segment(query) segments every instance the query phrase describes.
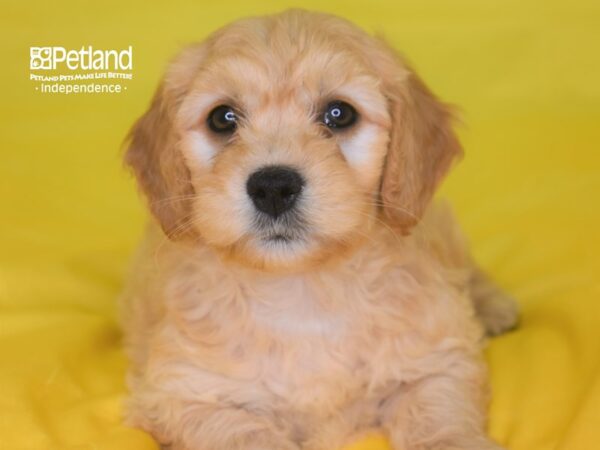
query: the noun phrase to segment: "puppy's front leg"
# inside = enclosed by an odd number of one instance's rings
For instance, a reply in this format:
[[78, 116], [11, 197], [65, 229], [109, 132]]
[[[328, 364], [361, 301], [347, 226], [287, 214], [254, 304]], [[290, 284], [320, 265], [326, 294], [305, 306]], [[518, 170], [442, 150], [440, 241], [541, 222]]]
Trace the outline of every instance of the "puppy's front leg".
[[483, 384], [485, 370], [465, 362], [462, 367], [457, 366], [453, 372], [434, 375], [402, 387], [383, 405], [382, 416], [383, 424], [395, 450], [502, 450], [499, 446], [487, 437], [485, 431], [485, 390]]
[[170, 410], [169, 414], [162, 417], [160, 423], [156, 422], [157, 417], [153, 417], [152, 423], [146, 422], [143, 427], [155, 437], [161, 444], [161, 449], [176, 450], [299, 450], [298, 446], [288, 437], [284, 430], [277, 427], [268, 418], [255, 415], [250, 412], [240, 408], [210, 405], [186, 404]]

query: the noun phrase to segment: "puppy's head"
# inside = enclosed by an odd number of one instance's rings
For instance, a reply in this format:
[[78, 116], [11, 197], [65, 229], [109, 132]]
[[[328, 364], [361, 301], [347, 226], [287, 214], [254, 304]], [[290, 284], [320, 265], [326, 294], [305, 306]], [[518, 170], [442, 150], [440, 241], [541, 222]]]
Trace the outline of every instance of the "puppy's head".
[[449, 112], [388, 46], [340, 18], [295, 10], [274, 16], [240, 21], [221, 29], [200, 45], [186, 49], [173, 61], [147, 112], [134, 124], [126, 157], [149, 201], [150, 209], [169, 238], [198, 240], [241, 262], [270, 270], [299, 268], [343, 253], [368, 237], [370, 226], [382, 220], [406, 234], [418, 221], [441, 178], [460, 149], [451, 129]]

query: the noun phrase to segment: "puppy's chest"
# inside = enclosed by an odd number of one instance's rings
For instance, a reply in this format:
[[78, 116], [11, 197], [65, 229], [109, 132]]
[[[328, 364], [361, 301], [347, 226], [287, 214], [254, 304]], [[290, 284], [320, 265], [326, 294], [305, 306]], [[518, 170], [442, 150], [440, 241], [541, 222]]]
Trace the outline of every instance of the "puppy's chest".
[[258, 297], [249, 299], [248, 323], [247, 332], [239, 335], [239, 344], [248, 349], [247, 353], [240, 361], [242, 365], [249, 364], [260, 370], [259, 378], [264, 389], [277, 398], [302, 410], [321, 408], [326, 404], [339, 406], [362, 394], [370, 377], [368, 370], [374, 343], [370, 331], [370, 317], [359, 313], [350, 305], [359, 303], [352, 297], [360, 293], [356, 290], [349, 290], [342, 299], [342, 293], [333, 293], [326, 286], [313, 284], [302, 280], [286, 280], [280, 285], [272, 286], [267, 291], [253, 292]]
[[[340, 279], [289, 277], [248, 282], [238, 285], [209, 310], [204, 309], [205, 296], [218, 291], [208, 285], [186, 291], [193, 293], [194, 299], [187, 298], [183, 303], [189, 307], [178, 316], [192, 320], [179, 322], [178, 327], [185, 326], [182, 335], [192, 337], [196, 350], [193, 357], [199, 367], [198, 378], [206, 377], [208, 383], [218, 383], [219, 390], [236, 392], [236, 401], [264, 401], [268, 404], [281, 403], [302, 411], [321, 410], [326, 407], [339, 407], [385, 387], [389, 380], [401, 378], [401, 372], [411, 365], [397, 339], [408, 331], [403, 329], [401, 292], [393, 286], [399, 281], [392, 274], [370, 280], [357, 273]], [[190, 308], [189, 304], [197, 304], [197, 308]]]

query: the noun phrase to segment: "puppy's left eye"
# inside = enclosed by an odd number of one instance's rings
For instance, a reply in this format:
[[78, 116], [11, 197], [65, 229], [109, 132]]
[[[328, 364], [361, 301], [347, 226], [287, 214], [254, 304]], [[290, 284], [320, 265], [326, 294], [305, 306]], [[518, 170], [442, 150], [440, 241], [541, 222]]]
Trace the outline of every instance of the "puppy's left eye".
[[220, 105], [213, 109], [209, 114], [207, 121], [209, 128], [216, 133], [231, 133], [236, 129], [237, 123], [237, 115], [234, 109], [228, 105]]
[[354, 107], [347, 103], [342, 101], [333, 101], [328, 104], [322, 116], [322, 122], [330, 128], [335, 129], [340, 129], [350, 127], [356, 122], [358, 115]]

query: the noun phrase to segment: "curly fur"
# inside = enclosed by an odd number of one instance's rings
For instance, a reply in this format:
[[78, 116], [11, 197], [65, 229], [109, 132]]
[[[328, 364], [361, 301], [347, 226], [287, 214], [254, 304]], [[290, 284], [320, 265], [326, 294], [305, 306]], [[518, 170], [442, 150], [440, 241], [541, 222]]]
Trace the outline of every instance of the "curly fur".
[[[241, 20], [217, 32], [204, 43], [188, 48], [172, 63], [150, 107], [133, 128], [125, 162], [132, 167], [155, 219], [139, 252], [123, 300], [123, 321], [131, 363], [128, 421], [152, 434], [166, 448], [181, 450], [322, 450], [338, 448], [368, 430], [383, 429], [396, 450], [490, 450], [500, 448], [485, 436], [486, 373], [481, 354], [485, 326], [493, 334], [514, 325], [516, 314], [512, 300], [498, 291], [476, 267], [447, 207], [427, 207], [437, 185], [461, 150], [451, 128], [451, 109], [437, 100], [409, 66], [385, 44], [337, 17], [294, 10], [273, 16]], [[285, 163], [300, 169], [308, 183], [299, 207], [306, 224], [299, 243], [266, 244], [257, 238], [253, 210], [242, 186], [250, 173], [264, 165]], [[333, 135], [315, 123], [315, 113], [324, 101], [339, 97], [355, 104], [361, 118], [353, 130]], [[206, 130], [205, 117], [215, 105], [230, 102], [245, 112], [235, 137], [225, 141]]]

